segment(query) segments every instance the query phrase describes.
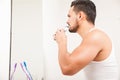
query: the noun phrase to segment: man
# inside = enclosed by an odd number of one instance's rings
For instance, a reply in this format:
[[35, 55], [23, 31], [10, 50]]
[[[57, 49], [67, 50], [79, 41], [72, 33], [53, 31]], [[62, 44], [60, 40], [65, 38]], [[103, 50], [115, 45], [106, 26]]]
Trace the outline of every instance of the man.
[[85, 69], [85, 73], [88, 80], [117, 80], [118, 78], [118, 72], [116, 60], [114, 55], [113, 46], [111, 41], [107, 34], [100, 30], [96, 28], [95, 27], [96, 9], [96, 7], [92, 1], [88, 0], [74, 0], [71, 4], [70, 11], [69, 9], [68, 15], [68, 19], [67, 23], [69, 26], [69, 31], [74, 33], [78, 33], [82, 38], [82, 42], [81, 43], [77, 48], [72, 51], [74, 52], [69, 53], [67, 49], [67, 37], [66, 37], [64, 29], [61, 29], [57, 30], [54, 36], [54, 41], [55, 39], [58, 45], [59, 61], [59, 62], [62, 72], [65, 75], [71, 75], [75, 74], [79, 71], [84, 68]]

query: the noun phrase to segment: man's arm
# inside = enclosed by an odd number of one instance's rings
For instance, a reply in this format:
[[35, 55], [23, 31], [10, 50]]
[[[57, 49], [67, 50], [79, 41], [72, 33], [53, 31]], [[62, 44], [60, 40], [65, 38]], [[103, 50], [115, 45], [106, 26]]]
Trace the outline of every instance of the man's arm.
[[101, 42], [99, 38], [99, 35], [92, 33], [88, 35], [85, 39], [84, 38], [82, 42], [72, 53], [68, 53], [67, 48], [67, 41], [65, 35], [64, 37], [64, 32], [60, 31], [60, 32], [58, 31], [56, 36], [57, 36], [56, 40], [57, 40], [59, 52], [59, 63], [63, 74], [66, 75], [72, 75], [76, 73], [83, 68], [93, 60], [102, 48], [102, 46]]

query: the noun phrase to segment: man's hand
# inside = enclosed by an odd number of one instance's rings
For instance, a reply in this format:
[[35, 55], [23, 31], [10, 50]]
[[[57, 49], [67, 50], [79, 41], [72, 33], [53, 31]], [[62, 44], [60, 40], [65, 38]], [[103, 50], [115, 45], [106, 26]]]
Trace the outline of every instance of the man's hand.
[[62, 41], [62, 43], [66, 43], [67, 38], [66, 37], [64, 29], [58, 29], [54, 35], [54, 39], [59, 45]]

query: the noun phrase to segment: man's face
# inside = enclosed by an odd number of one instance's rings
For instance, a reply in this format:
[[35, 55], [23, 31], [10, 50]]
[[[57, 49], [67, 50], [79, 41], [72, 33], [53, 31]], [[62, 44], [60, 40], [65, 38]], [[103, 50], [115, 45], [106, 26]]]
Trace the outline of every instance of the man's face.
[[78, 29], [79, 25], [78, 24], [77, 15], [73, 9], [75, 8], [73, 7], [71, 7], [68, 13], [68, 18], [67, 23], [69, 26], [69, 31], [72, 32], [76, 32]]

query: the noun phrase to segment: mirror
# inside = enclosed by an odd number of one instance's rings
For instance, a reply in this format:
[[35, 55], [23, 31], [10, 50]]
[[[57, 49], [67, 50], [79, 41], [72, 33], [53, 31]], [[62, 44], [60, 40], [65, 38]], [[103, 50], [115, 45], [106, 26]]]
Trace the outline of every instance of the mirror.
[[[26, 78], [28, 78], [31, 80], [41, 80], [43, 77], [43, 55], [42, 38], [42, 5], [41, 6], [42, 2], [41, 0], [12, 0], [12, 42], [11, 59], [11, 79], [17, 80], [21, 79], [22, 80], [26, 80]], [[30, 79], [31, 77], [32, 79]]]

